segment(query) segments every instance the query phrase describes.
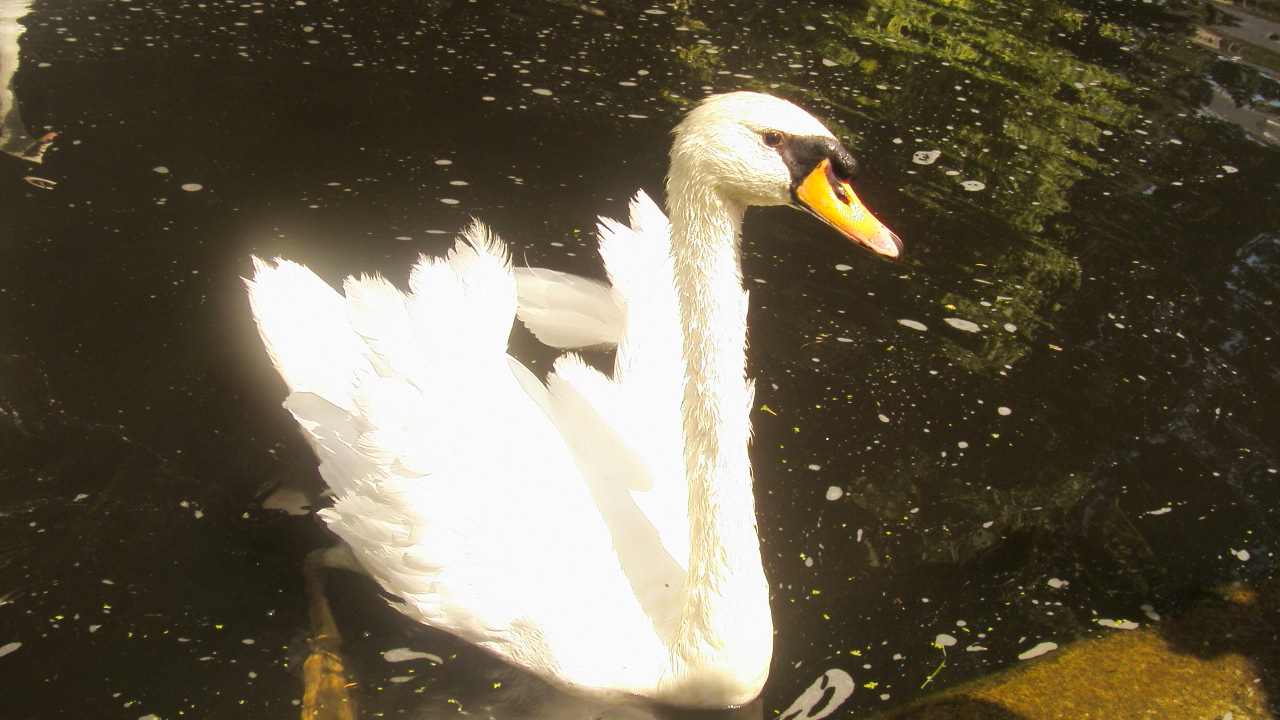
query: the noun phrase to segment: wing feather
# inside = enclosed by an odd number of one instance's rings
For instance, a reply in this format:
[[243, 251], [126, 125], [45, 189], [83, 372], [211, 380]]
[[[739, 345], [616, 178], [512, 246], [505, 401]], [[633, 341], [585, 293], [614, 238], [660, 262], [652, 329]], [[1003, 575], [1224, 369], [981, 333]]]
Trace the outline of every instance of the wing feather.
[[[345, 299], [300, 265], [282, 261], [257, 264], [249, 295], [268, 351], [293, 392], [286, 402], [321, 460], [320, 472], [335, 493], [335, 505], [319, 513], [349, 546], [363, 567], [401, 601], [404, 613], [456, 634], [545, 675], [593, 686], [638, 687], [656, 676], [666, 651], [621, 569], [611, 533], [563, 436], [547, 414], [553, 398], [537, 379], [507, 356], [505, 345], [516, 310], [516, 285], [504, 247], [481, 225], [471, 227], [445, 259], [421, 259], [410, 276], [408, 294], [377, 276], [347, 279]], [[620, 667], [603, 637], [626, 644], [635, 660]]]

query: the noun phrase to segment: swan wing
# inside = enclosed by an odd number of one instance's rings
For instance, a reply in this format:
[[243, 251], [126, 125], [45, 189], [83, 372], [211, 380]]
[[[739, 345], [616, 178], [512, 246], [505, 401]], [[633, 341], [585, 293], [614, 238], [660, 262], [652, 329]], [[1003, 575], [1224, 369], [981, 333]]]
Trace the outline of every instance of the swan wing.
[[565, 349], [616, 345], [622, 336], [625, 312], [620, 299], [606, 283], [568, 273], [540, 268], [515, 268], [518, 293], [518, 317], [540, 341], [548, 346]]
[[[599, 230], [601, 252], [611, 283], [611, 295], [623, 304], [625, 321], [619, 340], [612, 380], [572, 356], [562, 357], [548, 381], [550, 391], [562, 407], [581, 406], [577, 417], [589, 415], [581, 407], [590, 408], [591, 422], [602, 423], [610, 429], [611, 446], [602, 440], [593, 445], [597, 456], [636, 457], [639, 463], [623, 472], [611, 463], [610, 480], [625, 485], [636, 506], [660, 537], [662, 548], [661, 587], [679, 588], [689, 555], [688, 490], [685, 474], [682, 414], [684, 371], [681, 326], [670, 245], [670, 225], [659, 207], [641, 191], [631, 204], [629, 225], [602, 217]], [[594, 462], [579, 453], [579, 463], [585, 467]], [[566, 432], [566, 436], [578, 436], [580, 432]]]
[[249, 289], [254, 312], [272, 357], [292, 391], [286, 403], [320, 458], [322, 475], [335, 493], [335, 505], [319, 514], [348, 543], [364, 568], [389, 592], [401, 598], [400, 609], [411, 617], [451, 632], [538, 673], [587, 686], [629, 688], [641, 693], [658, 675], [665, 652], [619, 564], [609, 529], [566, 443], [543, 407], [549, 397], [525, 390], [530, 378], [514, 369], [505, 347], [515, 310], [516, 288], [504, 248], [482, 226], [475, 226], [445, 259], [419, 261], [405, 294], [380, 277], [348, 278], [344, 298], [302, 267], [287, 262], [261, 263]]

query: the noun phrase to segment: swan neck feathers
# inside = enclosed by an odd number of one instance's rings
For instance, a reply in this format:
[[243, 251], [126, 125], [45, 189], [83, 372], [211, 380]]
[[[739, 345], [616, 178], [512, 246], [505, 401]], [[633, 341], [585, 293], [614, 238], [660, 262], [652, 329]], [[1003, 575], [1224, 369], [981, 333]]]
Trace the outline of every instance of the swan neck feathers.
[[667, 184], [675, 283], [679, 299], [686, 373], [683, 407], [686, 473], [689, 483], [690, 554], [683, 602], [673, 649], [674, 660], [686, 677], [695, 678], [705, 692], [735, 686], [756, 692], [765, 679], [772, 650], [772, 626], [768, 604], [768, 589], [761, 562], [748, 451], [753, 393], [745, 372], [747, 296], [743, 289], [740, 262], [740, 228], [747, 204], [781, 204], [789, 201], [789, 176], [785, 165], [759, 141], [759, 127], [772, 127], [777, 120], [761, 116], [759, 96], [736, 94], [713, 98], [693, 111], [677, 130]]

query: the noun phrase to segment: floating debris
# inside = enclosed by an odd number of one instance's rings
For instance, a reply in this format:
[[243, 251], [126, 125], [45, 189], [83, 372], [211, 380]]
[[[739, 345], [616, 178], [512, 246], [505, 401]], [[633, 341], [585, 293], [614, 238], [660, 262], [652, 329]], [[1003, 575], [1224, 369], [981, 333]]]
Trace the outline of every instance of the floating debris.
[[56, 181], [30, 176], [24, 176], [23, 180], [34, 186], [42, 189], [51, 190], [57, 185]]
[[1140, 627], [1138, 623], [1132, 621], [1124, 620], [1098, 619], [1097, 623], [1102, 626], [1114, 629], [1129, 630], [1137, 629]]
[[789, 718], [810, 718], [814, 720], [829, 716], [853, 694], [855, 687], [854, 680], [843, 670], [834, 668], [827, 671], [802, 693], [781, 716]]
[[182, 185], [181, 184], [181, 189], [188, 192], [194, 192], [199, 191], [203, 189], [203, 185], [196, 183], [187, 183]]
[[981, 328], [979, 325], [971, 321], [957, 318], [945, 318], [945, 322], [954, 328], [967, 332], [975, 333], [980, 332]]
[[985, 189], [986, 185], [980, 181], [972, 180], [960, 182], [962, 188], [968, 191], [975, 192]]
[[22, 644], [21, 642], [10, 642], [0, 647], [0, 657], [10, 654], [20, 648]]
[[830, 486], [827, 490], [825, 496], [826, 500], [830, 501], [834, 501], [839, 499], [843, 496], [844, 492], [840, 487], [834, 486]]
[[1059, 646], [1053, 642], [1042, 642], [1030, 649], [1018, 655], [1018, 659], [1022, 660], [1026, 660], [1041, 656], [1058, 649]]
[[938, 634], [934, 640], [934, 644], [940, 647], [949, 647], [954, 646], [957, 642], [956, 638], [948, 634]]
[[913, 163], [923, 165], [928, 165], [933, 163], [941, 156], [941, 151], [937, 150], [930, 150], [928, 151], [918, 151], [914, 153], [912, 159]]
[[404, 648], [397, 648], [383, 652], [383, 657], [385, 661], [395, 663], [421, 659], [425, 659], [437, 664], [443, 664], [443, 660], [439, 656], [429, 653], [414, 651]]
[[1172, 508], [1168, 507], [1164, 507], [1156, 510], [1148, 511], [1144, 514], [1149, 515], [1161, 515], [1166, 514], [1172, 511]]
[[924, 324], [915, 320], [905, 319], [898, 319], [897, 321], [899, 324], [909, 328], [923, 332], [928, 331], [928, 327]]

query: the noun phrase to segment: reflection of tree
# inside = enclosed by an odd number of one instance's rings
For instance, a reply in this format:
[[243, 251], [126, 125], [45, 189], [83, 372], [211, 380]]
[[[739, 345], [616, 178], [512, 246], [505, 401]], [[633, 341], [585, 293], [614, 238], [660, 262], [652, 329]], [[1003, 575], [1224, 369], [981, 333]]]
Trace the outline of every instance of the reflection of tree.
[[[1046, 220], [1069, 209], [1068, 193], [1082, 178], [1099, 167], [1098, 146], [1103, 137], [1132, 123], [1137, 112], [1126, 97], [1134, 88], [1123, 76], [1083, 59], [1060, 38], [1115, 47], [1134, 40], [1134, 33], [1121, 23], [1099, 21], [1084, 12], [1059, 3], [1036, 3], [1009, 23], [1010, 8], [991, 2], [922, 3], [914, 0], [882, 0], [852, 8], [820, 7], [807, 11], [788, 36], [778, 37], [778, 27], [762, 22], [730, 23], [719, 7], [683, 5], [685, 26], [739, 28], [740, 35], [714, 38], [721, 52], [711, 56], [725, 67], [756, 67], [754, 84], [764, 90], [776, 85], [819, 111], [832, 126], [844, 131], [842, 120], [860, 128], [879, 124], [899, 132], [933, 138], [943, 157], [928, 176], [902, 190], [918, 204], [944, 215], [962, 207], [957, 180], [977, 180], [987, 185], [985, 224], [994, 224], [1017, 239], [979, 261], [997, 271], [984, 273], [1000, 303], [998, 308], [979, 307], [977, 301], [951, 295], [939, 300], [962, 317], [999, 328], [1011, 324], [1018, 331], [985, 333], [981, 347], [971, 351], [952, 345], [953, 360], [973, 369], [998, 369], [1019, 359], [1031, 334], [1046, 323], [1055, 294], [1078, 283], [1079, 267], [1046, 228]], [[704, 79], [715, 69], [706, 59], [705, 43], [678, 50], [688, 69]], [[808, 79], [813, 63], [797, 62], [796, 46], [822, 58], [821, 83]], [[778, 18], [777, 8], [765, 8], [755, 14]]]
[[[767, 6], [747, 23], [731, 22], [729, 11], [701, 3], [679, 22], [719, 29], [715, 71], [750, 69], [745, 85], [800, 99], [881, 166], [896, 163], [905, 204], [929, 222], [945, 252], [924, 250], [928, 270], [910, 279], [922, 307], [989, 326], [975, 335], [951, 331], [929, 318], [931, 350], [965, 371], [942, 390], [913, 366], [929, 363], [925, 352], [905, 359], [888, 329], [854, 338], [866, 348], [843, 367], [824, 354], [818, 376], [849, 375], [824, 403], [862, 392], [847, 403], [791, 421], [795, 431], [838, 424], [852, 441], [845, 484], [850, 528], [862, 527], [852, 548], [859, 580], [921, 563], [988, 565], [1018, 591], [1068, 568], [1078, 587], [1105, 588], [1107, 594], [1143, 596], [1172, 576], [1167, 554], [1129, 504], [1117, 501], [1119, 477], [1143, 488], [1165, 468], [1154, 459], [1189, 441], [1162, 436], [1168, 409], [1196, 395], [1229, 396], [1205, 381], [1205, 366], [1237, 378], [1232, 362], [1182, 360], [1186, 340], [1166, 333], [1184, 324], [1170, 321], [1135, 343], [1133, 319], [1112, 317], [1099, 334], [1130, 334], [1096, 355], [1080, 346], [1094, 341], [1089, 329], [1076, 329], [1063, 353], [1045, 349], [1057, 306], [1072, 297], [1083, 279], [1124, 283], [1116, 264], [1169, 261], [1191, 231], [1218, 242], [1229, 207], [1241, 226], [1266, 227], [1266, 222], [1238, 220], [1247, 204], [1207, 184], [1245, 176], [1241, 160], [1261, 151], [1195, 108], [1211, 101], [1216, 85], [1241, 101], [1272, 97], [1272, 81], [1246, 65], [1219, 58], [1186, 40], [1194, 20], [1145, 3], [1034, 2], [867, 0], [810, 7], [798, 20]], [[1022, 399], [1048, 398], [1044, 425], [1000, 425], [924, 397], [987, 397], [1010, 388], [991, 374], [1022, 363]], [[882, 426], [856, 419], [867, 398], [888, 406]], [[1142, 470], [1127, 475], [1098, 461], [1113, 449], [1119, 469], [1142, 457]], [[1195, 377], [1170, 385], [1147, 384], [1157, 369]], [[942, 151], [933, 166], [913, 165], [911, 153], [925, 148]], [[1222, 444], [1207, 444], [1202, 465], [1222, 464]], [[1215, 410], [1198, 408], [1193, 434], [1200, 438]], [[1024, 374], [1049, 371], [1059, 387], [1043, 388]], [[822, 332], [817, 321], [789, 338], [798, 344]], [[956, 186], [969, 178], [987, 187], [971, 196]], [[956, 440], [991, 439], [971, 446], [957, 459]], [[1091, 359], [1080, 371], [1065, 371], [1057, 358], [1079, 363]], [[894, 383], [911, 384], [910, 398], [896, 399]], [[707, 78], [707, 68], [686, 68], [683, 77]], [[1257, 447], [1266, 443], [1250, 437], [1233, 445]], [[671, 41], [678, 47], [694, 39], [676, 34]], [[1141, 344], [1171, 341], [1148, 353]], [[1117, 286], [1118, 297], [1131, 296], [1130, 286]], [[1065, 610], [1051, 621], [1069, 625]], [[1182, 473], [1182, 459], [1166, 469]], [[1200, 273], [1192, 264], [1175, 272]], [[869, 302], [859, 310], [884, 311]]]

